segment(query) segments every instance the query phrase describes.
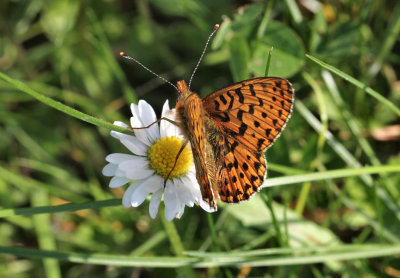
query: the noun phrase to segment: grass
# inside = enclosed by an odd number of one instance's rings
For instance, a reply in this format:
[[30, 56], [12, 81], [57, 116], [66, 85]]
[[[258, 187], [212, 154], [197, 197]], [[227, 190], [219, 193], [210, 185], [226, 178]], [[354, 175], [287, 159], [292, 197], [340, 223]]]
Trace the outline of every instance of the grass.
[[[0, 91], [0, 277], [7, 277], [148, 277], [237, 277], [269, 276], [274, 277], [318, 277], [361, 276], [400, 277], [400, 227], [400, 166], [398, 125], [400, 114], [399, 63], [400, 2], [356, 1], [320, 2], [314, 7], [298, 6], [298, 1], [254, 1], [243, 7], [239, 1], [108, 1], [86, 2], [54, 1], [46, 4], [41, 0], [19, 2], [5, 1], [1, 4]], [[114, 120], [129, 122], [129, 104], [143, 98], [153, 105], [159, 114], [166, 98], [173, 104], [177, 96], [173, 89], [138, 66], [121, 59], [117, 53], [124, 51], [172, 82], [189, 78], [209, 33], [216, 22], [221, 25], [193, 81], [192, 87], [201, 97], [239, 80], [266, 74], [290, 79], [297, 91], [292, 117], [282, 135], [267, 152], [269, 171], [263, 190], [248, 202], [235, 205], [220, 204], [218, 212], [210, 215], [198, 208], [186, 208], [182, 219], [166, 222], [162, 209], [155, 220], [149, 219], [148, 202], [135, 209], [124, 209], [121, 204], [123, 189], [108, 189], [109, 179], [101, 175], [107, 153], [128, 151], [109, 135], [110, 129], [128, 133], [132, 131], [111, 125]], [[393, 138], [388, 127], [398, 131]]]

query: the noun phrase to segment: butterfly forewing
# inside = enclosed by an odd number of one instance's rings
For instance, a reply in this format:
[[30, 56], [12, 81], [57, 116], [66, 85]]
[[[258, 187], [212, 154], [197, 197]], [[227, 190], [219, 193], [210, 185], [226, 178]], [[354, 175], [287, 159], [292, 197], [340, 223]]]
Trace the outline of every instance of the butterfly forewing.
[[281, 132], [290, 116], [293, 102], [293, 89], [290, 83], [284, 79], [271, 77], [265, 78], [256, 78], [239, 82], [223, 89], [216, 91], [203, 99], [204, 108], [208, 115], [224, 133], [235, 138], [250, 149], [259, 151], [264, 150], [271, 145]]

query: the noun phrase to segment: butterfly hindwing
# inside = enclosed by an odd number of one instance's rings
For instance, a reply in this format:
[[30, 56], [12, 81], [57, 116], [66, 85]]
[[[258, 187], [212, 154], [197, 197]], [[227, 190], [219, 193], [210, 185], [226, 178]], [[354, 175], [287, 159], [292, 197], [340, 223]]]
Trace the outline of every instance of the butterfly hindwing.
[[228, 137], [219, 137], [220, 139], [218, 148], [216, 152], [216, 159], [220, 162], [218, 174], [218, 192], [221, 200], [230, 203], [236, 203], [248, 199], [253, 194], [258, 191], [264, 180], [266, 171], [266, 162], [263, 153], [250, 150], [242, 144], [238, 143], [235, 139]]

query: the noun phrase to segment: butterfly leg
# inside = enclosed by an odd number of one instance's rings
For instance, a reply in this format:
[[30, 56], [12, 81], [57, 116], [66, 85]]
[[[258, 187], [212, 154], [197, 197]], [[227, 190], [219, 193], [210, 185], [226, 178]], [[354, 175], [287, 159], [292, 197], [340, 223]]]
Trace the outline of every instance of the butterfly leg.
[[146, 129], [152, 126], [157, 123], [158, 123], [162, 120], [165, 120], [177, 126], [179, 126], [181, 125], [177, 122], [165, 117], [161, 117], [161, 118], [157, 120], [149, 125], [144, 127], [129, 127], [129, 129]]
[[181, 147], [176, 156], [174, 164], [164, 181], [164, 188], [166, 185], [166, 183], [172, 173], [172, 172], [175, 168], [180, 155], [188, 143], [189, 142], [188, 139], [185, 139], [184, 142], [183, 142]]

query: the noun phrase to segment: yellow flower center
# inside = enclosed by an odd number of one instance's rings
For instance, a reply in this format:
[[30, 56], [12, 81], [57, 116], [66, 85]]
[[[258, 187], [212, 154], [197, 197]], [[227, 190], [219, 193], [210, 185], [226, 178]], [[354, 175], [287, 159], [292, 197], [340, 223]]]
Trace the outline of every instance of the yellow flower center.
[[[179, 138], [175, 136], [170, 137], [164, 137], [160, 139], [149, 149], [148, 154], [151, 166], [160, 176], [167, 177], [175, 163], [176, 157], [182, 145], [183, 141]], [[192, 154], [190, 150], [188, 144], [181, 153], [174, 168], [169, 177], [171, 179], [178, 177], [187, 172], [192, 162]]]

